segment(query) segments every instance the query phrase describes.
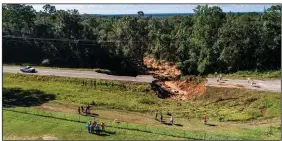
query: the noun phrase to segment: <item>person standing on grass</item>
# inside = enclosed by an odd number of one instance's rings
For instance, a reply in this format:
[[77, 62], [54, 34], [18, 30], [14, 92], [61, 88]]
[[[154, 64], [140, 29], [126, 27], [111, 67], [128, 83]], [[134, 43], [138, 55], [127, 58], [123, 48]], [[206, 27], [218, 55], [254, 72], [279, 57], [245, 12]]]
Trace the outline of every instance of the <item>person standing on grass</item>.
[[93, 134], [94, 132], [95, 128], [97, 124], [96, 120], [94, 120], [92, 125], [93, 129]]
[[158, 112], [155, 112], [155, 120], [157, 120]]
[[206, 115], [204, 115], [203, 119], [204, 121], [205, 126], [207, 123], [207, 119]]
[[105, 131], [105, 127], [104, 129], [105, 126], [105, 123], [103, 121], [101, 124], [102, 131]]
[[84, 111], [84, 107], [82, 105], [81, 108], [82, 114]]
[[90, 112], [90, 110], [89, 112], [90, 108], [89, 104], [86, 108], [86, 114], [87, 116]]
[[96, 127], [96, 131], [97, 135], [100, 135], [100, 129], [98, 124], [97, 123], [95, 129]]
[[174, 119], [172, 115], [171, 114], [170, 121], [173, 126]]
[[86, 128], [88, 129], [88, 133], [91, 133], [91, 122], [89, 122], [88, 124], [87, 122]]
[[80, 107], [78, 107], [78, 112], [80, 115]]
[[163, 117], [161, 112], [160, 118], [160, 122], [163, 122]]
[[95, 131], [95, 129], [96, 123], [93, 122], [91, 126], [92, 127], [91, 130], [92, 128], [92, 133], [96, 132]]

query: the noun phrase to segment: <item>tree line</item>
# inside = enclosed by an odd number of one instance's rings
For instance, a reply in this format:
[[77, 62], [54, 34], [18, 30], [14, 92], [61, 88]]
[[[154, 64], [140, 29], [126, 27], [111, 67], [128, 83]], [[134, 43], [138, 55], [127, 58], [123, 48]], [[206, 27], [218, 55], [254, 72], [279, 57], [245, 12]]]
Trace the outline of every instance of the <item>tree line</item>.
[[183, 75], [193, 74], [193, 75], [213, 73], [216, 72], [229, 73], [244, 70], [252, 70], [261, 71], [281, 69], [281, 5], [274, 5], [267, 9], [262, 13], [254, 13], [238, 14], [230, 12], [225, 14], [220, 7], [216, 6], [200, 5], [194, 8], [194, 15], [182, 16], [176, 16], [165, 18], [153, 18], [150, 16], [144, 16], [143, 11], [138, 11], [138, 16], [134, 17], [130, 16], [102, 18], [92, 16], [88, 14], [79, 14], [79, 11], [75, 9], [69, 10], [56, 10], [56, 7], [48, 4], [44, 5], [41, 11], [36, 12], [32, 6], [21, 4], [5, 4], [3, 7], [3, 21], [2, 25], [3, 41], [3, 63], [16, 63], [14, 64], [27, 63], [38, 64], [50, 66], [86, 68], [100, 68], [109, 69], [118, 74], [130, 74], [135, 75], [145, 71], [143, 59], [146, 56], [151, 56], [158, 60], [165, 60], [175, 62], [177, 66], [181, 71]]

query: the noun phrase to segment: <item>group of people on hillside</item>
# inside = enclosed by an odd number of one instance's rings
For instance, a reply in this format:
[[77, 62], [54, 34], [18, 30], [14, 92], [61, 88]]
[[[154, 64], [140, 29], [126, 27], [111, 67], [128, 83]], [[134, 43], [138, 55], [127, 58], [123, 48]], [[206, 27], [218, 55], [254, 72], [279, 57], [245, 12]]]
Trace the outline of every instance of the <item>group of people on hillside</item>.
[[[172, 126], [174, 123], [174, 116], [173, 118], [172, 114], [170, 114], [170, 122]], [[207, 119], [208, 119], [206, 115], [204, 115], [203, 119], [205, 126], [207, 123]], [[163, 117], [161, 112], [160, 114], [160, 121], [162, 124], [163, 121]], [[155, 115], [155, 120], [158, 120], [158, 112], [156, 112]]]
[[78, 108], [78, 112], [79, 114], [84, 113], [87, 115], [90, 114], [90, 107], [89, 104], [86, 108], [85, 106], [85, 110], [84, 112], [84, 107], [83, 106], [79, 107]]
[[101, 131], [105, 131], [105, 123], [103, 122], [100, 124], [97, 123], [95, 119], [92, 124], [91, 121], [88, 123], [87, 123], [86, 127], [88, 131], [88, 133], [92, 133], [92, 134], [96, 133], [97, 135], [101, 135], [100, 134]]
[[[170, 122], [172, 126], [174, 123], [174, 118], [171, 114], [170, 118]], [[163, 116], [161, 112], [160, 115], [160, 122], [163, 123]], [[158, 120], [158, 112], [156, 112], [155, 115], [155, 120]]]

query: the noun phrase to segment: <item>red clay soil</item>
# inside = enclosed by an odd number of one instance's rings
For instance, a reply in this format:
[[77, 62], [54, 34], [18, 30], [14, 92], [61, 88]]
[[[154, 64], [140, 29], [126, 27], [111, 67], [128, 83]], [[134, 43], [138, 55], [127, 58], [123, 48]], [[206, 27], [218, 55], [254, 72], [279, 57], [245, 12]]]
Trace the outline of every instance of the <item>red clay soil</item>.
[[148, 68], [153, 69], [148, 72], [148, 73], [152, 75], [155, 75], [169, 77], [175, 77], [180, 75], [181, 74], [180, 70], [177, 69], [175, 65], [175, 63], [171, 62], [163, 61], [165, 60], [157, 61], [155, 59], [146, 57], [144, 59], [144, 63]]
[[201, 82], [200, 84], [195, 84], [194, 82], [190, 81], [191, 82], [187, 81], [184, 80], [184, 81], [169, 82], [172, 83], [174, 85], [176, 85], [179, 89], [180, 90], [187, 92], [182, 94], [184, 95], [178, 96], [176, 95], [171, 97], [170, 99], [173, 100], [182, 100], [193, 99], [191, 98], [199, 96], [203, 94], [206, 90], [205, 82]]
[[[185, 80], [177, 81], [169, 81], [159, 82], [158, 84], [167, 88], [171, 88], [170, 92], [171, 96], [167, 99], [174, 100], [183, 100], [190, 99], [194, 97], [202, 95], [206, 90], [205, 82], [199, 83], [201, 84], [196, 84], [192, 81]], [[162, 76], [167, 77], [174, 78], [180, 75], [181, 75], [181, 73], [179, 69], [177, 69], [175, 63], [162, 60], [158, 61], [152, 58], [145, 57], [144, 59], [144, 63], [147, 67], [151, 69], [148, 73], [155, 76]]]
[[167, 99], [172, 100], [184, 100], [191, 99], [194, 97], [196, 97], [202, 95], [206, 90], [205, 82], [201, 82], [200, 84], [197, 84], [191, 81], [184, 80], [180, 81], [169, 81], [159, 82], [158, 84], [162, 86], [164, 86], [171, 89], [170, 92], [171, 96]]

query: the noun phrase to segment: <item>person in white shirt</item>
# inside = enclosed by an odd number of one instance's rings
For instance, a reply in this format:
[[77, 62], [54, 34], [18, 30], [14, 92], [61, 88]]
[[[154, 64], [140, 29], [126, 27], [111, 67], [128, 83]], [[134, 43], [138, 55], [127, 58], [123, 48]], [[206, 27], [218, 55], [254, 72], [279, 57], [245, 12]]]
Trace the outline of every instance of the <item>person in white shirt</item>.
[[174, 119], [172, 115], [171, 114], [170, 121], [173, 126]]

